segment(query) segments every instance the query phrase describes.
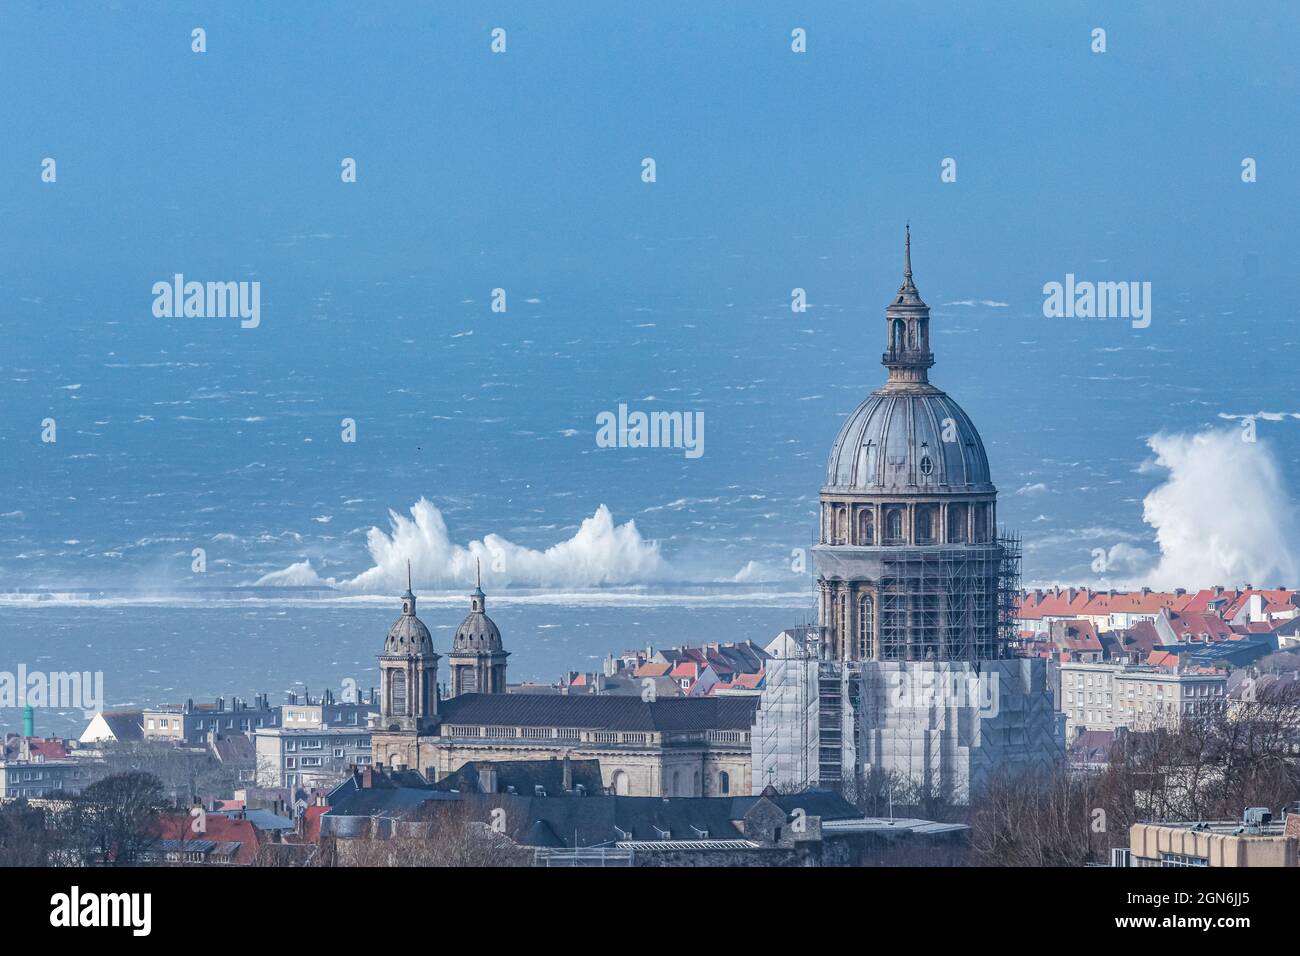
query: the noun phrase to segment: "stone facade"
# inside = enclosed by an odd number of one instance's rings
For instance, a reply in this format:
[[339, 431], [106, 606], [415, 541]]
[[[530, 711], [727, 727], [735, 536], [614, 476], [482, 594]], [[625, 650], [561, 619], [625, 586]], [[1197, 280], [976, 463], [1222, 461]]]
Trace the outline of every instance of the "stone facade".
[[[567, 756], [572, 760], [595, 759], [600, 763], [604, 787], [612, 794], [635, 796], [722, 796], [751, 793], [750, 733], [747, 725], [724, 729], [702, 729], [679, 733], [641, 729], [624, 732], [597, 727], [468, 724], [456, 722], [454, 717], [444, 720], [436, 732], [419, 735], [376, 732], [371, 741], [375, 761], [387, 767], [415, 769], [434, 782], [472, 761], [557, 759]], [[548, 701], [584, 701], [592, 698], [543, 697]], [[647, 707], [637, 699], [602, 698]], [[507, 699], [516, 700], [529, 695], [511, 695]], [[443, 704], [449, 708], [457, 697]], [[677, 699], [673, 703], [697, 703]]]

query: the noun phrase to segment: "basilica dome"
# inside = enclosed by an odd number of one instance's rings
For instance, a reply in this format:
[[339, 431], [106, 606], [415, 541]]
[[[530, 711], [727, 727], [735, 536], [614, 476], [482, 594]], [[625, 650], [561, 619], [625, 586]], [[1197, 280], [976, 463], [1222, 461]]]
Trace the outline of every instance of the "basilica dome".
[[896, 389], [887, 386], [872, 393], [845, 421], [830, 452], [825, 490], [833, 492], [864, 493], [988, 492], [993, 490], [986, 453], [976, 427], [959, 405], [943, 392], [930, 386], [912, 386]]
[[830, 452], [824, 493], [870, 494], [993, 493], [987, 455], [975, 425], [955, 401], [929, 382], [928, 371], [935, 361], [930, 346], [929, 309], [918, 292], [912, 276], [909, 228], [905, 245], [903, 283], [886, 310], [886, 349], [881, 359], [889, 374], [884, 386], [870, 394], [845, 421]]

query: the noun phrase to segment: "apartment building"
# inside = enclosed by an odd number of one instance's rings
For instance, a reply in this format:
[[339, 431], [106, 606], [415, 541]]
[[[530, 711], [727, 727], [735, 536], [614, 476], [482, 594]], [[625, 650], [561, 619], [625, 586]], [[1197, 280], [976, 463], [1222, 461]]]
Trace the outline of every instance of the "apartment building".
[[1120, 727], [1136, 730], [1173, 726], [1186, 717], [1211, 713], [1223, 709], [1226, 696], [1226, 674], [1222, 671], [1200, 668], [1181, 671], [1145, 665], [1129, 665], [1113, 662], [1068, 661], [1060, 663], [1060, 694], [1056, 708], [1066, 717], [1066, 740], [1073, 740], [1080, 730], [1113, 730]]

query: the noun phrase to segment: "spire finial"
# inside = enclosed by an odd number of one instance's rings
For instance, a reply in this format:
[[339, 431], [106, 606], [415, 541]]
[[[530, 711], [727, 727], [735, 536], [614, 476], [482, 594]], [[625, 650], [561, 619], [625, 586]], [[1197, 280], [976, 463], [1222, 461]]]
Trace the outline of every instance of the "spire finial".
[[476, 587], [481, 588], [481, 558], [476, 558]]
[[412, 590], [411, 563], [409, 558], [407, 562], [408, 566], [408, 591]]
[[912, 273], [910, 255], [910, 222], [905, 225], [905, 266], [904, 273], [905, 279], [911, 279]]

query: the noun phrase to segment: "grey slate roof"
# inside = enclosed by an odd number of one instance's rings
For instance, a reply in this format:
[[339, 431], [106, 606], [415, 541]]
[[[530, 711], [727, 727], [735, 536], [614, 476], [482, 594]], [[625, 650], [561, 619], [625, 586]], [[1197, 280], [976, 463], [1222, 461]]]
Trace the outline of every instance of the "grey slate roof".
[[[479, 768], [491, 768], [497, 772], [497, 792], [507, 793], [512, 786], [516, 793], [532, 795], [539, 785], [547, 795], [563, 794], [564, 761], [559, 759], [536, 760], [472, 761], [432, 785], [438, 790], [481, 793]], [[593, 759], [569, 760], [571, 780], [575, 787], [580, 784], [591, 794], [601, 793], [603, 786], [599, 760]]]
[[503, 809], [507, 836], [521, 845], [555, 847], [587, 846], [612, 843], [621, 840], [662, 840], [737, 839], [743, 837], [732, 816], [732, 801], [722, 798], [679, 798], [604, 796], [580, 797], [536, 797], [498, 794], [494, 795], [464, 794], [462, 798], [472, 818], [490, 821], [494, 810]]
[[[789, 814], [800, 808], [809, 816], [818, 816], [824, 821], [862, 818], [862, 812], [840, 795], [830, 790], [810, 789], [795, 794], [783, 794], [766, 792], [762, 795], [770, 799]], [[732, 797], [731, 816], [740, 820], [759, 799], [760, 795]]]
[[439, 703], [443, 724], [562, 727], [617, 731], [679, 733], [712, 730], [750, 730], [758, 702], [756, 697], [672, 698], [647, 702], [632, 696], [569, 696], [517, 694], [466, 694]]
[[128, 741], [141, 740], [143, 736], [142, 710], [117, 710], [103, 712], [101, 715], [113, 734], [115, 739], [119, 741]]

